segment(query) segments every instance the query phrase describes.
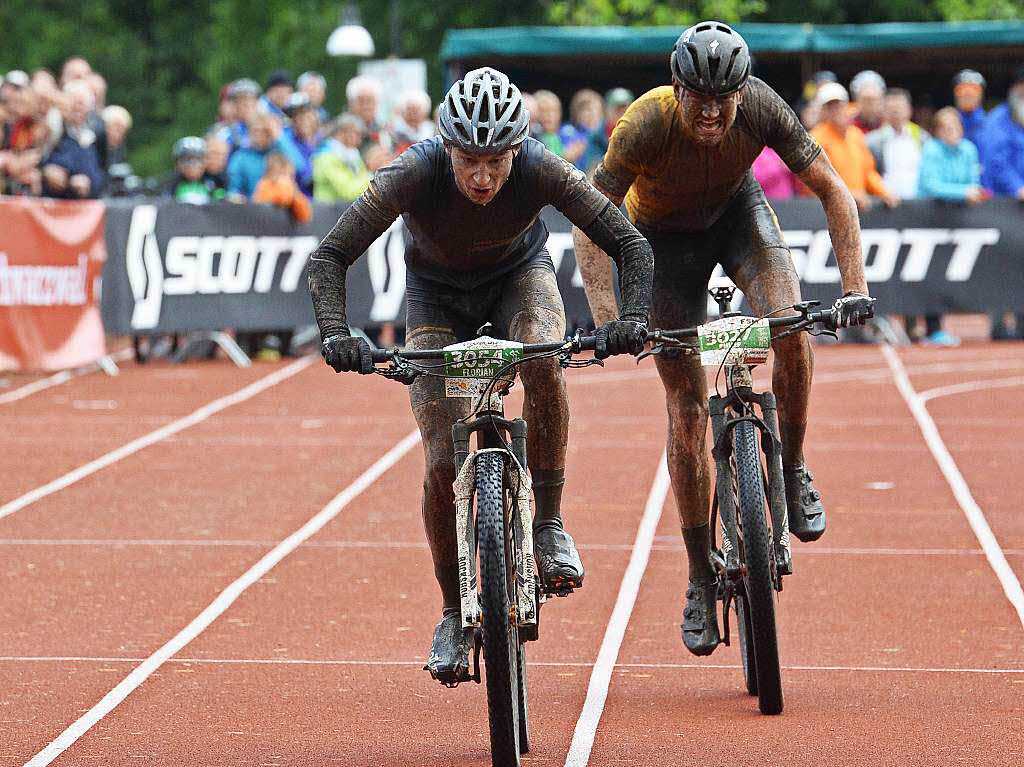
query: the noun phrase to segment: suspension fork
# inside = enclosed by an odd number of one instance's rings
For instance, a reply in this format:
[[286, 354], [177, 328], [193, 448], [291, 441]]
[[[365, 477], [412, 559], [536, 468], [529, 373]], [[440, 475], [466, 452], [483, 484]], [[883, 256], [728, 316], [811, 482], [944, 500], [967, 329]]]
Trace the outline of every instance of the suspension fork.
[[780, 433], [778, 423], [776, 399], [773, 393], [766, 392], [754, 396], [762, 411], [762, 419], [770, 432], [767, 436], [762, 429], [761, 443], [766, 457], [768, 486], [768, 496], [772, 521], [772, 530], [775, 555], [777, 559], [782, 559], [781, 565], [791, 561], [791, 550], [789, 537], [788, 518], [782, 462]]
[[507, 433], [510, 438], [512, 453], [523, 468], [527, 469], [527, 423], [523, 418], [506, 419], [499, 413], [485, 411], [476, 417], [467, 421], [459, 421], [452, 425], [452, 433], [454, 449], [454, 459], [456, 474], [460, 472], [470, 453], [470, 435], [478, 432], [478, 448], [499, 448], [503, 446], [500, 436], [501, 431]]
[[732, 451], [732, 442], [727, 433], [727, 411], [728, 399], [717, 395], [712, 395], [709, 399], [709, 413], [712, 427], [713, 443], [713, 456], [715, 460], [716, 472], [715, 489], [723, 535], [722, 548], [727, 574], [732, 579], [740, 576], [740, 566], [736, 520], [736, 497], [733, 491], [734, 480], [730, 459]]

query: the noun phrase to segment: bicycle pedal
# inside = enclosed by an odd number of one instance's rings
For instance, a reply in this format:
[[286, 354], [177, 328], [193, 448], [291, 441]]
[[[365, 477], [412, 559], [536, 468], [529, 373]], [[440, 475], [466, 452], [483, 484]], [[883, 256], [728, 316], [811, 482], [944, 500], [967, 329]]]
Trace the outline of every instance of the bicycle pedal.
[[776, 569], [779, 576], [792, 575], [793, 571], [792, 558], [791, 552], [787, 549], [781, 546], [777, 546], [775, 552]]
[[563, 579], [559, 578], [554, 584], [545, 584], [542, 588], [543, 593], [547, 595], [553, 595], [559, 597], [565, 597], [571, 594], [577, 588], [582, 588], [582, 582], [571, 579]]
[[475, 681], [480, 684], [478, 668], [471, 676], [467, 668], [463, 673], [454, 676], [442, 675], [437, 674], [425, 665], [422, 669], [429, 672], [433, 679], [449, 689], [453, 689], [463, 682]]

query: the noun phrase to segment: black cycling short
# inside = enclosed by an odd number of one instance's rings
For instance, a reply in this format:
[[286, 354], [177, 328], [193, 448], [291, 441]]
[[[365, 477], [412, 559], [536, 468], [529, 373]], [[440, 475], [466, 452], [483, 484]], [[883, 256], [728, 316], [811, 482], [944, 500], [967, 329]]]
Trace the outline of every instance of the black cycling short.
[[767, 270], [797, 273], [776, 217], [757, 183], [741, 189], [715, 224], [702, 232], [656, 232], [640, 230], [653, 248], [655, 259], [655, 272], [652, 299], [651, 326], [665, 329], [673, 329], [701, 324], [707, 321], [708, 282], [716, 266], [721, 263], [725, 272], [742, 291], [756, 276]]
[[[565, 335], [565, 315], [553, 264], [545, 249], [524, 264], [492, 281], [467, 290], [425, 279], [411, 272], [407, 272], [406, 298], [407, 306], [407, 348], [437, 348], [475, 338], [480, 327], [488, 321], [494, 325], [493, 337], [518, 340], [522, 319], [527, 316], [535, 326], [544, 327], [545, 341], [560, 341]], [[436, 377], [420, 376], [414, 383], [410, 393], [413, 406], [444, 398], [444, 380]]]

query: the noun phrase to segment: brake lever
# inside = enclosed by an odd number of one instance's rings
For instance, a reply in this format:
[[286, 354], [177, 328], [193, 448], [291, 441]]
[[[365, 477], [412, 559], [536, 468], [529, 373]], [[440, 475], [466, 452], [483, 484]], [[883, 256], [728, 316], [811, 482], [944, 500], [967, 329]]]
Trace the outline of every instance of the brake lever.
[[390, 380], [394, 380], [407, 386], [412, 385], [416, 378], [422, 374], [422, 372], [410, 366], [404, 365], [395, 365], [394, 367], [386, 369], [375, 369], [376, 373]]
[[679, 349], [683, 350], [683, 355], [691, 355], [697, 352], [689, 345], [683, 343], [677, 339], [667, 338], [662, 338], [649, 349], [642, 352], [636, 356], [637, 364], [645, 358], [652, 356], [661, 354], [670, 349], [674, 350]]
[[817, 337], [822, 336], [828, 336], [838, 340], [838, 336], [836, 332], [827, 328], [823, 328], [817, 331], [807, 331], [809, 335]]

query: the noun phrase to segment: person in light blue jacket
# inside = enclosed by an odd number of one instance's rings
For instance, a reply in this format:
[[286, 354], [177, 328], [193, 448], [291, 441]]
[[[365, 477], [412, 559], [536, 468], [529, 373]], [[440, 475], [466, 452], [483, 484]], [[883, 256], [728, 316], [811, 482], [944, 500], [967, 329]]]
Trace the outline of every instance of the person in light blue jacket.
[[959, 113], [954, 107], [946, 107], [937, 112], [934, 119], [935, 138], [930, 139], [923, 145], [918, 182], [918, 197], [975, 203], [983, 199], [984, 193], [980, 185], [981, 171], [978, 152], [973, 143], [965, 138]]
[[[958, 110], [953, 107], [946, 107], [936, 112], [934, 120], [934, 138], [928, 139], [922, 148], [918, 181], [918, 197], [976, 204], [988, 196], [980, 185], [981, 169], [976, 147], [964, 137], [963, 125]], [[940, 315], [930, 314], [925, 316], [925, 333], [922, 342], [939, 346], [957, 346], [960, 340], [942, 329]], [[908, 316], [907, 321], [909, 335], [917, 320]]]
[[231, 155], [226, 171], [227, 175], [229, 198], [235, 201], [251, 198], [256, 186], [264, 173], [267, 153], [275, 149], [284, 153], [293, 166], [304, 161], [299, 151], [291, 141], [286, 141], [277, 118], [267, 114], [259, 113], [252, 117], [249, 123], [249, 145], [235, 150]]

